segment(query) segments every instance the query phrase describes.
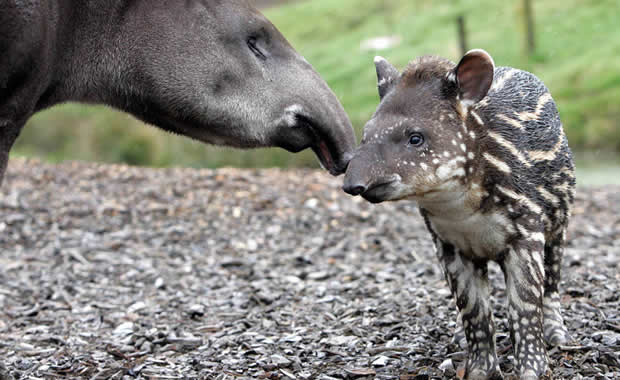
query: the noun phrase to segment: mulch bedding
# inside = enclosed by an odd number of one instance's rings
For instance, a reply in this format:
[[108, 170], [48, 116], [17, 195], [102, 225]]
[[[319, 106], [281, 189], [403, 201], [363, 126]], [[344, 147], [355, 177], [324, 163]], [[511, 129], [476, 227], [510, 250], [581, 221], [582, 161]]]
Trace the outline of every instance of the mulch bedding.
[[[341, 193], [341, 178], [332, 178], [320, 171], [151, 169], [79, 163], [53, 165], [18, 159], [11, 161], [0, 195], [0, 378], [155, 379], [433, 379], [461, 377], [466, 351], [452, 340], [456, 314], [454, 304], [433, 253], [431, 241], [413, 202], [372, 205]], [[563, 269], [562, 302], [566, 322], [576, 343], [550, 350], [554, 379], [620, 379], [620, 187], [579, 188]], [[509, 379], [513, 368], [501, 271], [494, 263], [491, 268], [498, 348], [502, 369]]]

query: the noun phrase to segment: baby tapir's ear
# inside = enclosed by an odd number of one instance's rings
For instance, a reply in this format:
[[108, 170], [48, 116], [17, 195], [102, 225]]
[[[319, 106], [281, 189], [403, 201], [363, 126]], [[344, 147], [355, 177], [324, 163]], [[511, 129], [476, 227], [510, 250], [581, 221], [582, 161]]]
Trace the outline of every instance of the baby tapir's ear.
[[483, 99], [487, 94], [492, 84], [494, 75], [494, 62], [492, 58], [486, 51], [479, 49], [474, 49], [465, 54], [455, 69], [455, 74], [457, 82], [459, 94], [459, 99], [464, 102], [472, 104], [476, 103]]
[[391, 90], [395, 82], [400, 75], [399, 71], [384, 58], [377, 55], [374, 60], [376, 68], [378, 84], [378, 90], [380, 98], [381, 99]]

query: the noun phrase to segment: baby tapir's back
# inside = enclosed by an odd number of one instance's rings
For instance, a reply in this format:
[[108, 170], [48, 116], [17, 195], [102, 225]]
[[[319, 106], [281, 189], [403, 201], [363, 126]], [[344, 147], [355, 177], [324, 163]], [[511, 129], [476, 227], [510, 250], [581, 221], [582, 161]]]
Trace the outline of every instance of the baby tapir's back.
[[494, 79], [487, 96], [474, 106], [471, 111], [474, 123], [483, 123], [486, 130], [486, 138], [480, 140], [481, 150], [486, 153], [486, 157], [493, 157], [506, 166], [487, 162], [485, 173], [487, 177], [484, 182], [510, 190], [526, 198], [539, 208], [545, 222], [546, 235], [565, 225], [569, 216], [574, 196], [575, 181], [573, 159], [562, 126], [556, 105], [547, 87], [534, 75], [528, 72], [508, 67], [499, 67], [494, 70]]

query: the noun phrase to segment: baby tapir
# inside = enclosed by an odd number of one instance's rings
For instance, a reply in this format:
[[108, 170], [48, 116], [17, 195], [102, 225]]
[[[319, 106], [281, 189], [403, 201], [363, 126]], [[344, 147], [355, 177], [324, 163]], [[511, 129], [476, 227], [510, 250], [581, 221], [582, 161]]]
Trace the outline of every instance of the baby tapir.
[[482, 50], [471, 50], [456, 64], [443, 58], [426, 56], [414, 60], [401, 74], [383, 58], [376, 57], [380, 103], [372, 119], [366, 124], [361, 145], [348, 166], [343, 189], [353, 195], [360, 195], [372, 203], [409, 199], [417, 201], [435, 244], [438, 257], [460, 313], [469, 349], [466, 371], [467, 379], [502, 379], [495, 348], [495, 330], [489, 303], [488, 260], [499, 262], [505, 276], [511, 333], [518, 375], [523, 379], [537, 379], [549, 370], [545, 342], [551, 345], [565, 344], [570, 338], [561, 318], [558, 287], [563, 249], [575, 188], [574, 165], [556, 106], [548, 90], [540, 80], [530, 73], [507, 67], [496, 67], [490, 55]]

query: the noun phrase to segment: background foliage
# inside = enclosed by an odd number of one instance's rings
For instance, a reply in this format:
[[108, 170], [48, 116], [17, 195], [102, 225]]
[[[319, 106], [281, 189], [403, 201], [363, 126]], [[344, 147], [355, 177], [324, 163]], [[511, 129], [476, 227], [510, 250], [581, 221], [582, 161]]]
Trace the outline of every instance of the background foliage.
[[[460, 56], [457, 37], [456, 19], [458, 15], [465, 15], [469, 47], [484, 48], [492, 54], [497, 65], [518, 67], [533, 72], [545, 82], [557, 102], [572, 147], [576, 150], [603, 150], [620, 153], [620, 29], [617, 25], [620, 3], [616, 0], [533, 0], [537, 49], [535, 55], [527, 56], [522, 1], [470, 0], [312, 0], [290, 3], [264, 10], [267, 16], [324, 77], [343, 103], [359, 135], [364, 123], [368, 120], [378, 103], [373, 57], [378, 54], [384, 56], [401, 69], [414, 57], [424, 54], [438, 54], [456, 61]], [[269, 166], [316, 166], [315, 158], [308, 152], [296, 156], [276, 149], [244, 151], [210, 147], [151, 128], [142, 127], [140, 122], [127, 115], [99, 106], [67, 104], [36, 115], [27, 125], [14, 150], [15, 154], [42, 157], [53, 161], [75, 159], [157, 166], [217, 167], [222, 166], [260, 167]], [[381, 52], [360, 49], [362, 41], [379, 36], [399, 36], [402, 40], [399, 45]]]

